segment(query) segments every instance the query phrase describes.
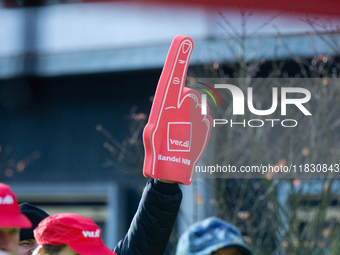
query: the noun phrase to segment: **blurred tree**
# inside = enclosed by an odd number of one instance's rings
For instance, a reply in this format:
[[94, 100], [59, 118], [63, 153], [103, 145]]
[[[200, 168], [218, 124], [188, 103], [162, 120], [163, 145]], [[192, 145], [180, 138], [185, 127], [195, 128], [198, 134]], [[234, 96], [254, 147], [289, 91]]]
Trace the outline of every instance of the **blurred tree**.
[[[241, 31], [237, 31], [226, 18], [222, 17], [228, 27], [225, 42], [234, 57], [233, 61], [216, 62], [205, 68], [204, 77], [210, 77], [211, 84], [236, 84], [247, 96], [247, 88], [252, 86], [253, 94], [252, 103], [256, 109], [269, 109], [272, 104], [272, 87], [302, 87], [311, 91], [312, 99], [305, 105], [312, 114], [312, 117], [305, 116], [295, 107], [288, 108], [286, 118], [297, 120], [298, 124], [295, 128], [285, 128], [277, 122], [273, 127], [267, 124], [260, 128], [255, 128], [248, 125], [230, 125], [231, 120], [238, 123], [249, 120], [282, 119], [281, 114], [275, 112], [268, 116], [258, 116], [246, 111], [244, 115], [232, 115], [232, 96], [224, 90], [217, 90], [223, 102], [223, 107], [210, 107], [210, 114], [216, 118], [228, 119], [229, 123], [225, 125], [218, 125], [213, 129], [209, 147], [209, 154], [202, 159], [204, 165], [236, 166], [238, 170], [242, 166], [258, 166], [263, 165], [280, 166], [301, 165], [303, 173], [296, 175], [282, 175], [268, 172], [260, 178], [252, 178], [249, 173], [242, 176], [221, 175], [214, 179], [205, 181], [214, 185], [216, 204], [216, 215], [238, 226], [245, 236], [245, 241], [251, 245], [255, 254], [329, 254], [337, 249], [338, 244], [337, 229], [340, 214], [338, 210], [339, 184], [339, 170], [335, 169], [339, 166], [340, 152], [339, 142], [340, 79], [334, 79], [339, 77], [338, 46], [339, 38], [338, 27], [335, 32], [315, 30], [316, 34], [329, 44], [331, 55], [322, 55], [317, 52], [317, 46], [314, 47], [316, 56], [310, 60], [295, 55], [289, 48], [289, 44], [282, 40], [282, 45], [291, 55], [298, 67], [293, 77], [286, 69], [287, 60], [271, 61], [272, 65], [264, 79], [258, 79], [262, 65], [267, 64], [262, 57], [255, 58], [256, 46], [246, 44], [255, 33], [247, 33], [246, 25], [251, 13], [245, 11], [241, 13], [242, 18]], [[327, 25], [308, 20], [313, 27], [328, 29]], [[316, 174], [325, 164], [329, 173]], [[202, 80], [190, 78], [191, 87], [197, 87], [196, 81]], [[309, 169], [312, 164], [319, 169]], [[310, 35], [312, 43], [315, 35]], [[202, 207], [197, 203], [197, 210]], [[252, 47], [252, 52], [246, 47]], [[295, 79], [281, 79], [290, 77]]]
[[96, 125], [96, 130], [102, 133], [106, 137], [107, 141], [104, 142], [103, 145], [110, 153], [113, 159], [106, 162], [105, 167], [111, 167], [122, 168], [127, 173], [133, 176], [144, 178], [143, 174], [144, 150], [142, 138], [142, 133], [145, 125], [147, 121], [147, 115], [143, 113], [136, 113], [137, 107], [135, 106], [130, 110], [130, 113], [127, 117], [128, 126], [129, 130], [129, 136], [123, 140], [119, 140], [113, 136], [110, 132], [100, 125]]

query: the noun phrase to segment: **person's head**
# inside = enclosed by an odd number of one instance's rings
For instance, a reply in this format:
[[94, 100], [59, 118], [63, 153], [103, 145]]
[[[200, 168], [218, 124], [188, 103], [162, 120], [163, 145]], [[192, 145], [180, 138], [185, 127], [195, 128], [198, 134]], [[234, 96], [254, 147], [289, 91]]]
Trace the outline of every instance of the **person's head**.
[[114, 255], [115, 253], [107, 247], [104, 244], [101, 237], [101, 230], [92, 219], [75, 214], [67, 213], [60, 214], [56, 214], [48, 217], [41, 221], [38, 226], [34, 231], [34, 237], [39, 245], [33, 253], [35, 255], [99, 255]]
[[43, 219], [49, 216], [45, 211], [26, 202], [21, 204], [20, 205], [20, 209], [23, 214], [31, 221], [32, 225], [32, 227], [28, 229], [21, 229], [20, 232], [20, 238], [18, 250], [18, 255], [28, 255], [32, 254], [36, 247], [38, 246], [34, 237], [33, 231]]
[[243, 240], [240, 232], [238, 228], [231, 224], [215, 217], [211, 217], [199, 222], [195, 223], [184, 232], [180, 238], [177, 246], [176, 255], [245, 255], [251, 255], [252, 253]]
[[32, 225], [28, 218], [20, 212], [19, 203], [18, 205], [17, 199], [14, 193], [13, 193], [8, 185], [0, 183], [0, 251], [9, 253], [10, 254], [17, 255], [20, 228], [28, 228], [32, 227]]

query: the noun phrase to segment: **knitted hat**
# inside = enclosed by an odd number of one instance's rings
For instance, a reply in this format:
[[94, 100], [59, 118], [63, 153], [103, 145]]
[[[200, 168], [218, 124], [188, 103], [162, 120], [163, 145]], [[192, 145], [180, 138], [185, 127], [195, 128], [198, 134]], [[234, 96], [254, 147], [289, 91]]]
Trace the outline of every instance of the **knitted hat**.
[[176, 255], [208, 255], [220, 249], [228, 247], [233, 247], [238, 249], [243, 252], [244, 255], [251, 255], [252, 253], [243, 240], [240, 231], [233, 225], [227, 222], [222, 220], [215, 217], [210, 217], [189, 227], [183, 234], [180, 238], [177, 247]]
[[30, 239], [34, 239], [33, 231], [43, 219], [49, 216], [45, 211], [26, 202], [20, 204], [20, 209], [23, 214], [31, 221], [32, 225], [32, 227], [28, 229], [21, 229], [20, 234], [20, 241]]

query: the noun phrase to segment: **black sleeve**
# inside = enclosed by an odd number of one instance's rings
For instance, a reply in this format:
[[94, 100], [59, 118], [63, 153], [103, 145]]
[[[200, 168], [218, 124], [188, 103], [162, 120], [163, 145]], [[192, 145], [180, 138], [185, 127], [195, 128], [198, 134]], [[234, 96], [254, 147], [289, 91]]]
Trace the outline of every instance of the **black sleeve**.
[[125, 237], [117, 245], [114, 250], [119, 255], [163, 255], [165, 251], [172, 230], [178, 213], [182, 197], [182, 193], [177, 184], [170, 184], [162, 183], [156, 180], [150, 179], [145, 188], [136, 213], [132, 221], [129, 229]]

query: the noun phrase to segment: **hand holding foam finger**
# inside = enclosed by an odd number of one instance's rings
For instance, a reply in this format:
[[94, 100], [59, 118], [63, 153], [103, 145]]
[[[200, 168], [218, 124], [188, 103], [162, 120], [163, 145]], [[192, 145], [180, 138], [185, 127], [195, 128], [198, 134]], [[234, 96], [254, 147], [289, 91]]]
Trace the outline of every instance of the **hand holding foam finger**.
[[186, 75], [190, 57], [193, 49], [193, 42], [191, 38], [180, 35], [175, 37], [169, 50], [168, 54], [156, 91], [153, 104], [148, 122], [144, 130], [143, 136], [145, 149], [145, 156], [143, 172], [145, 176], [158, 179], [169, 180], [189, 185], [192, 181], [195, 166], [203, 154], [208, 142], [212, 121], [210, 115], [201, 115], [200, 98], [198, 93], [194, 90], [184, 87]]

